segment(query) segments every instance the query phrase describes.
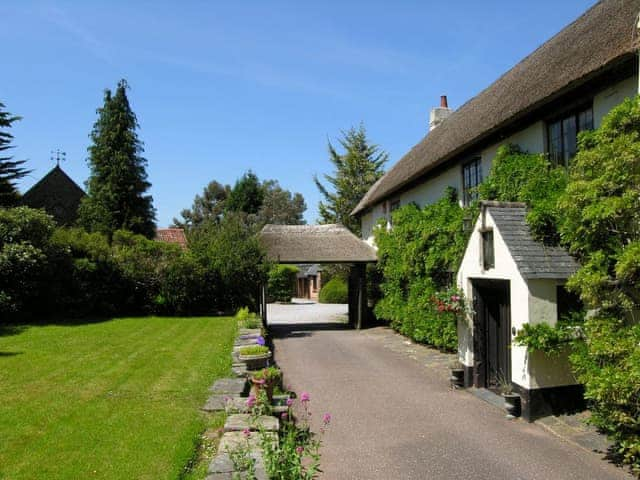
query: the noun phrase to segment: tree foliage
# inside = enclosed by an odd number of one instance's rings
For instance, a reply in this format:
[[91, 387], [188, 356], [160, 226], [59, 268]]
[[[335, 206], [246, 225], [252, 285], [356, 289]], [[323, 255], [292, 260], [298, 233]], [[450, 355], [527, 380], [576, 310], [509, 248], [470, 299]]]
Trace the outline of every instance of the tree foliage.
[[155, 233], [155, 211], [152, 204], [152, 197], [146, 193], [151, 185], [147, 179], [146, 167], [147, 161], [141, 156], [144, 150], [136, 132], [139, 125], [127, 97], [128, 86], [125, 80], [120, 80], [114, 95], [108, 88], [105, 92], [103, 106], [97, 110], [98, 118], [90, 135], [93, 144], [89, 147], [89, 158], [90, 176], [87, 182], [87, 196], [83, 200], [79, 210], [79, 223], [88, 230], [101, 232], [110, 235], [118, 229], [124, 229], [152, 238]]
[[293, 193], [282, 188], [277, 180], [265, 180], [261, 183], [255, 174], [248, 172], [238, 180], [233, 188], [215, 181], [210, 182], [201, 195], [196, 195], [192, 207], [181, 212], [182, 219], [174, 218], [173, 224], [178, 227], [190, 229], [198, 227], [208, 222], [219, 224], [225, 216], [236, 216], [255, 229], [259, 229], [267, 223], [296, 225], [305, 223], [303, 216], [306, 206], [303, 196], [299, 193]]
[[603, 120], [599, 129], [581, 134], [578, 153], [571, 168], [569, 183], [557, 206], [562, 213], [559, 231], [563, 243], [581, 263], [579, 271], [569, 279], [568, 286], [578, 293], [593, 313], [585, 322], [586, 342], [571, 356], [580, 380], [585, 385], [587, 398], [593, 402], [593, 421], [617, 440], [620, 454], [640, 472], [640, 274], [640, 98], [627, 100], [608, 114]]
[[334, 304], [344, 304], [348, 302], [348, 286], [347, 281], [339, 277], [334, 277], [323, 285], [319, 293], [319, 303]]
[[366, 131], [362, 123], [358, 129], [352, 128], [342, 134], [342, 138], [338, 140], [345, 152], [340, 154], [329, 141], [328, 147], [330, 160], [336, 170], [333, 175], [325, 174], [326, 185], [321, 182], [318, 177], [314, 177], [314, 181], [324, 200], [319, 203], [319, 211], [321, 223], [341, 223], [359, 236], [360, 232], [359, 220], [350, 214], [370, 188], [384, 173], [383, 167], [388, 159], [388, 154], [367, 139]]
[[13, 123], [21, 119], [21, 117], [12, 115], [5, 110], [5, 105], [0, 102], [0, 206], [12, 206], [16, 204], [20, 196], [16, 186], [15, 182], [31, 172], [23, 167], [25, 160], [13, 160], [13, 156], [6, 156], [9, 150], [14, 147], [11, 144], [13, 136], [9, 131]]
[[180, 228], [187, 228], [196, 227], [207, 221], [218, 222], [222, 219], [225, 208], [225, 204], [230, 192], [230, 186], [221, 184], [213, 179], [203, 190], [202, 195], [196, 195], [191, 208], [182, 210], [181, 215], [182, 219], [173, 218], [173, 225]]

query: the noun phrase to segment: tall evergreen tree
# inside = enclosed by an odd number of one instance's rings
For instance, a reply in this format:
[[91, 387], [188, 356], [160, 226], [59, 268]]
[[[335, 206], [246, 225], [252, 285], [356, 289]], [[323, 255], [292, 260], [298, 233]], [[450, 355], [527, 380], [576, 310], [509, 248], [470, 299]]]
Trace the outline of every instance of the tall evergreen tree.
[[233, 212], [243, 212], [247, 214], [257, 214], [264, 200], [264, 190], [261, 185], [257, 176], [250, 170], [237, 180], [226, 201], [226, 210]]
[[105, 90], [104, 105], [97, 110], [98, 118], [90, 135], [93, 144], [89, 148], [89, 157], [88, 161], [91, 172], [87, 184], [88, 194], [81, 205], [79, 213], [79, 223], [90, 231], [98, 231], [110, 234], [119, 229], [125, 229], [152, 238], [155, 232], [155, 212], [152, 202], [152, 197], [146, 193], [151, 185], [147, 180], [146, 166], [148, 161], [141, 155], [144, 150], [136, 132], [139, 127], [136, 117], [130, 106], [127, 96], [128, 85], [124, 79], [119, 82], [114, 95], [109, 89]]
[[16, 181], [31, 172], [21, 166], [26, 162], [23, 160], [13, 160], [13, 156], [4, 156], [9, 149], [14, 147], [10, 144], [14, 137], [8, 130], [14, 122], [20, 120], [22, 117], [15, 116], [4, 110], [5, 105], [0, 102], [0, 206], [12, 206], [16, 204], [20, 196], [15, 184]]
[[197, 227], [206, 221], [212, 221], [218, 224], [222, 219], [226, 206], [225, 204], [231, 190], [230, 185], [224, 185], [214, 180], [204, 188], [202, 195], [196, 195], [191, 208], [183, 209], [180, 214], [183, 219], [173, 218], [173, 226], [181, 228], [188, 228]]
[[344, 149], [344, 153], [339, 153], [329, 141], [328, 145], [330, 160], [335, 165], [335, 175], [324, 174], [324, 178], [330, 186], [323, 185], [318, 178], [314, 176], [314, 181], [325, 200], [319, 203], [319, 211], [322, 223], [341, 223], [357, 235], [361, 235], [359, 221], [351, 216], [351, 212], [369, 189], [384, 173], [383, 167], [388, 158], [388, 154], [380, 149], [378, 145], [370, 144], [364, 127], [362, 123], [357, 129], [353, 127], [346, 132], [342, 132], [342, 138], [338, 141]]

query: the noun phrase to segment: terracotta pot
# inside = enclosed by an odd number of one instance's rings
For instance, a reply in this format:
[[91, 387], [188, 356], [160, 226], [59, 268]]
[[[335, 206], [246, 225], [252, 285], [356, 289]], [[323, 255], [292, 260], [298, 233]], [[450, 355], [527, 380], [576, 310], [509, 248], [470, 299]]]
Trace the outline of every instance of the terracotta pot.
[[273, 400], [273, 394], [275, 383], [274, 381], [261, 383], [261, 382], [250, 376], [251, 384], [251, 394], [258, 398], [260, 391], [265, 391], [267, 397], [270, 404]]

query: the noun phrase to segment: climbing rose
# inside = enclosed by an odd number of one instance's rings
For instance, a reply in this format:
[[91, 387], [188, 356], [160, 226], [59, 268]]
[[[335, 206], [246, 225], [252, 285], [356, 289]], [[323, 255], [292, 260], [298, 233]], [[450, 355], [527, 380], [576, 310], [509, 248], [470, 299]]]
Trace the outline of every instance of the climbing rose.
[[305, 392], [302, 392], [300, 398], [301, 402], [306, 402], [310, 401], [310, 397], [309, 393]]

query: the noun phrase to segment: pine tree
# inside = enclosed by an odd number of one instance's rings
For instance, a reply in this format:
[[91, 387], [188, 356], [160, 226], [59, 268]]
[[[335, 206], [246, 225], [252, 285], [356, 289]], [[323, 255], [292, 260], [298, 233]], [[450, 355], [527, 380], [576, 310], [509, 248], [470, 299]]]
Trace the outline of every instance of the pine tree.
[[8, 207], [16, 205], [20, 196], [15, 184], [15, 182], [31, 172], [23, 168], [24, 160], [13, 160], [13, 156], [2, 156], [7, 151], [14, 147], [10, 144], [14, 136], [7, 130], [12, 126], [13, 122], [20, 120], [22, 117], [14, 116], [4, 110], [5, 105], [0, 102], [0, 206]]
[[335, 167], [335, 175], [323, 175], [330, 187], [323, 185], [316, 176], [313, 180], [324, 198], [319, 204], [319, 211], [322, 223], [341, 223], [357, 235], [361, 235], [359, 221], [350, 214], [369, 189], [384, 173], [383, 167], [388, 158], [388, 154], [382, 150], [377, 145], [368, 143], [365, 127], [361, 124], [358, 129], [352, 128], [346, 132], [342, 132], [342, 137], [339, 142], [346, 152], [340, 154], [329, 141], [328, 147], [330, 158]]
[[104, 105], [97, 110], [98, 118], [90, 135], [93, 144], [89, 148], [89, 157], [88, 161], [91, 172], [87, 184], [88, 194], [81, 205], [79, 213], [79, 223], [90, 231], [99, 231], [111, 235], [116, 229], [124, 229], [152, 238], [155, 233], [155, 213], [151, 196], [145, 193], [151, 185], [147, 180], [146, 166], [148, 161], [140, 155], [145, 151], [137, 136], [136, 130], [139, 126], [135, 115], [130, 106], [126, 93], [128, 86], [125, 80], [120, 80], [114, 96], [109, 89], [105, 90]]
[[264, 201], [264, 191], [257, 176], [250, 170], [237, 180], [226, 201], [226, 210], [233, 212], [242, 212], [246, 214], [257, 214]]

